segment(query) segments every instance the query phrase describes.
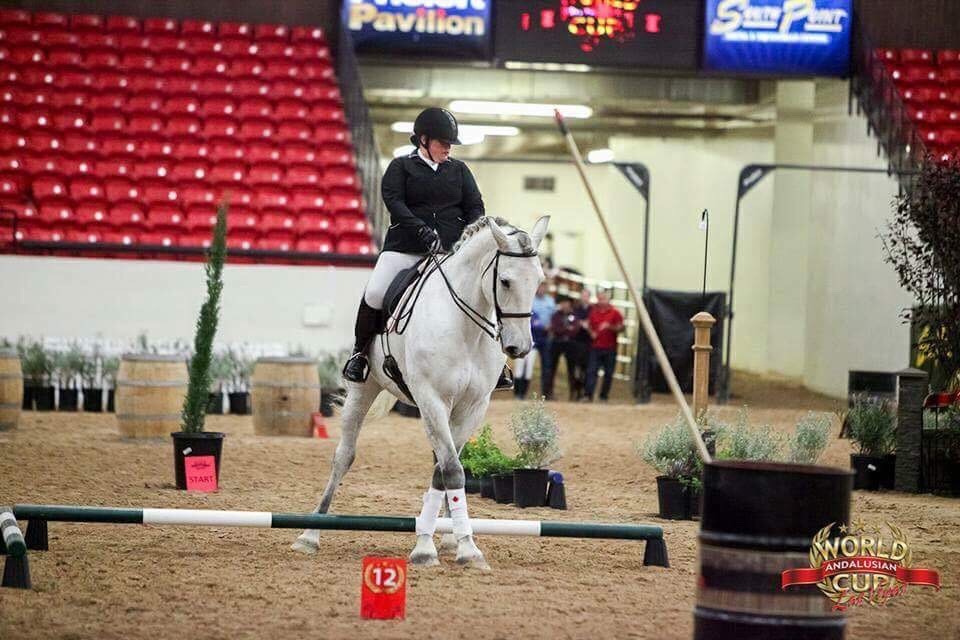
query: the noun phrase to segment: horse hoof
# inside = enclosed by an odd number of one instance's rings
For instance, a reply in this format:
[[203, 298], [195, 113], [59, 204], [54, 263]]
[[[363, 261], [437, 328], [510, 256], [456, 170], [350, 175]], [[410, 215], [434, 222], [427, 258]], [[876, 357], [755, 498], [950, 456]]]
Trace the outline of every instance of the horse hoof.
[[458, 545], [456, 538], [452, 533], [448, 533], [441, 536], [440, 545], [440, 551], [444, 553], [453, 553], [457, 551]]
[[488, 572], [492, 570], [482, 554], [474, 556], [466, 557], [459, 557], [455, 560], [457, 564], [464, 567], [478, 570], [484, 572]]
[[409, 559], [411, 564], [422, 567], [427, 567], [436, 566], [440, 564], [439, 560], [436, 554], [422, 553], [417, 553], [415, 552], [410, 554]]
[[308, 555], [313, 555], [317, 553], [319, 548], [318, 544], [309, 538], [300, 535], [291, 546], [291, 550]]

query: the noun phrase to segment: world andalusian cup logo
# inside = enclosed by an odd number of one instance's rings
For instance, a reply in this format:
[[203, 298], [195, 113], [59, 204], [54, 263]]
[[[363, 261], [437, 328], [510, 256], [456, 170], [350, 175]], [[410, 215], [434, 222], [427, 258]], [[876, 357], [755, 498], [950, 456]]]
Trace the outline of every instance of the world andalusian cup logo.
[[815, 584], [834, 604], [833, 609], [837, 611], [864, 604], [879, 606], [885, 604], [889, 599], [904, 594], [907, 585], [925, 585], [940, 589], [939, 574], [934, 570], [911, 567], [912, 551], [902, 531], [888, 522], [889, 535], [884, 535], [880, 528], [869, 529], [861, 519], [849, 525], [839, 526], [840, 536], [830, 536], [834, 523], [826, 525], [814, 536], [809, 554], [810, 568], [789, 569], [782, 572], [782, 590], [794, 585]]

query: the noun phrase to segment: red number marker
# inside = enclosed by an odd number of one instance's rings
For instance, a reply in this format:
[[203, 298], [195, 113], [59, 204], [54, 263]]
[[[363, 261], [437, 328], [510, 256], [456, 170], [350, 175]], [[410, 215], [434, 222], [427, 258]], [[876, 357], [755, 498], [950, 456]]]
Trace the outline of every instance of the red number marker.
[[385, 557], [364, 557], [362, 567], [361, 617], [365, 619], [405, 619], [407, 567], [405, 559]]

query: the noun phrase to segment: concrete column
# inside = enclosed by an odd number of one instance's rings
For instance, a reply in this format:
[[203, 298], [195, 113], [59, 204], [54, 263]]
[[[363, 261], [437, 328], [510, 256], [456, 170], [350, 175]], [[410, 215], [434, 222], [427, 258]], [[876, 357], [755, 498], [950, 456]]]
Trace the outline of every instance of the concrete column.
[[695, 418], [699, 419], [708, 406], [709, 401], [710, 355], [712, 350], [710, 333], [712, 327], [716, 322], [715, 318], [707, 312], [699, 312], [691, 320], [695, 331], [693, 348], [694, 354], [693, 383], [693, 411]]
[[[800, 379], [804, 373], [806, 340], [807, 276], [810, 236], [811, 191], [812, 179], [809, 171], [779, 169], [774, 174], [774, 195], [770, 241], [768, 317], [768, 369], [779, 374]], [[811, 81], [781, 81], [777, 83], [774, 157], [777, 164], [812, 164], [814, 160], [814, 127], [815, 83]]]
[[920, 369], [908, 368], [897, 373], [898, 378], [897, 393], [897, 431], [896, 435], [895, 490], [916, 493], [924, 490], [921, 471], [921, 456], [923, 413], [923, 405], [928, 389], [928, 374]]

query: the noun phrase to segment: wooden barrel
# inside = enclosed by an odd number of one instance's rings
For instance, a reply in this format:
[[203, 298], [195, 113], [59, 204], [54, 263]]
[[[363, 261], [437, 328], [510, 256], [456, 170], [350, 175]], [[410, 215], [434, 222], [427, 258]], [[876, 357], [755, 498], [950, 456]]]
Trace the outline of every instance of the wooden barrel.
[[16, 429], [18, 425], [23, 399], [23, 380], [20, 359], [16, 352], [11, 350], [0, 350], [0, 431]]
[[120, 433], [127, 437], [162, 437], [181, 430], [181, 412], [188, 387], [188, 376], [185, 358], [179, 355], [125, 354], [122, 358], [117, 376], [115, 410]]
[[312, 433], [312, 414], [318, 411], [320, 399], [320, 386], [317, 362], [311, 359], [302, 357], [283, 357], [279, 358], [260, 358], [256, 362], [251, 379], [251, 390], [254, 430], [257, 435], [280, 435], [310, 437]]
[[809, 554], [813, 538], [826, 524], [835, 523], [834, 532], [843, 523], [849, 522], [852, 475], [850, 470], [804, 465], [729, 461], [708, 463], [703, 470], [703, 508], [699, 538], [699, 560], [694, 639], [731, 638], [774, 640], [824, 639], [839, 640], [844, 637], [846, 620], [841, 614], [832, 612], [833, 603], [814, 585], [792, 586], [785, 590], [780, 589], [783, 570], [810, 567]]

